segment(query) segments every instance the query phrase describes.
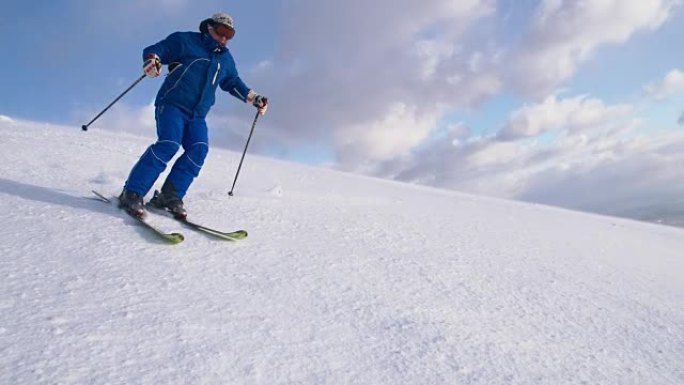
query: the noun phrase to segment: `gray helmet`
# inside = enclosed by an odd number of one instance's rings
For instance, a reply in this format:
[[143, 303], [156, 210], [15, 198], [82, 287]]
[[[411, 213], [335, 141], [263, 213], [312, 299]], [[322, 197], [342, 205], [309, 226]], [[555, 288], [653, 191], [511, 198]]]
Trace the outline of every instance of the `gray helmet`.
[[225, 13], [221, 12], [214, 14], [211, 18], [212, 23], [215, 25], [220, 24], [225, 26], [233, 30], [235, 30], [233, 22], [233, 18], [229, 15]]
[[222, 12], [214, 14], [211, 18], [204, 19], [200, 24], [199, 29], [202, 33], [208, 33], [207, 26], [213, 26], [219, 24], [223, 25], [235, 31], [233, 20], [231, 16]]

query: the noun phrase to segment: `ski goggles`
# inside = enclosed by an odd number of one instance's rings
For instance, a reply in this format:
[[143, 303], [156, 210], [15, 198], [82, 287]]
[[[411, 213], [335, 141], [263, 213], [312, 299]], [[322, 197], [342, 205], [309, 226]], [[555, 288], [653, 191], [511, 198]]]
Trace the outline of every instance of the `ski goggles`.
[[235, 33], [235, 30], [221, 24], [215, 24], [213, 27], [214, 31], [217, 35], [226, 39], [226, 40], [230, 40], [234, 37]]

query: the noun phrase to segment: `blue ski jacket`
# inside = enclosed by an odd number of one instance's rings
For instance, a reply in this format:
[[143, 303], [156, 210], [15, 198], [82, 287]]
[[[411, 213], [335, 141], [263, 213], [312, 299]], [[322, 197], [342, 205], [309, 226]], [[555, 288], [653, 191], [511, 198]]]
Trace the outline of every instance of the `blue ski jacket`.
[[194, 117], [202, 118], [206, 116], [211, 107], [215, 102], [215, 92], [218, 87], [245, 102], [249, 89], [241, 79], [238, 74], [234, 60], [228, 48], [222, 46], [206, 33], [198, 32], [175, 32], [162, 41], [143, 49], [143, 61], [150, 54], [158, 55], [162, 63], [169, 66], [170, 71], [156, 96], [155, 105], [171, 104]]

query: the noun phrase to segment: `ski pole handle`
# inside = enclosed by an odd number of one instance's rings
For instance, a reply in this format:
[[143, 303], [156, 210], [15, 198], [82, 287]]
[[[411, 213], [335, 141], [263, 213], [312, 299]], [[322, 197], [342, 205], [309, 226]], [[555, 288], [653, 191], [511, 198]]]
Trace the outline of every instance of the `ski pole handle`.
[[121, 94], [115, 99], [89, 122], [88, 123], [81, 126], [81, 127], [83, 131], [87, 131], [89, 126], [95, 121], [103, 114], [120, 99], [134, 87], [148, 75], [143, 74], [140, 78], [139, 78], [132, 84]]

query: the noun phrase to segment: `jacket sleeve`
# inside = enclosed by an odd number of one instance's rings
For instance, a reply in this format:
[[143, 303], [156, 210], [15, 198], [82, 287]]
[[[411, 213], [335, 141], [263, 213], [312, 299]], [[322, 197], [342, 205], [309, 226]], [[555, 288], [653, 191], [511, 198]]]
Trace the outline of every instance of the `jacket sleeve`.
[[235, 97], [245, 102], [247, 101], [247, 95], [250, 89], [239, 76], [235, 62], [235, 61], [230, 52], [226, 52], [227, 57], [224, 62], [227, 68], [226, 74], [219, 83], [221, 89], [229, 93]]
[[144, 49], [142, 54], [144, 60], [151, 54], [155, 54], [159, 56], [162, 63], [166, 65], [175, 61], [178, 57], [182, 55], [183, 40], [180, 32], [173, 33], [163, 40]]
[[229, 77], [223, 80], [220, 85], [223, 90], [226, 91], [235, 97], [245, 102], [247, 101], [247, 95], [250, 89], [245, 84], [237, 74], [233, 77]]

